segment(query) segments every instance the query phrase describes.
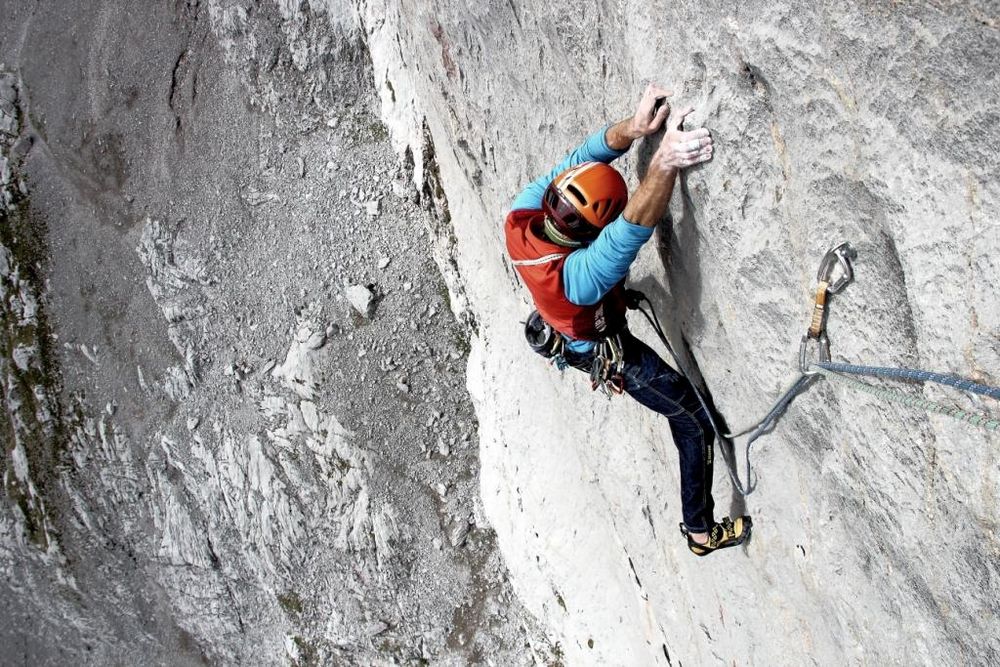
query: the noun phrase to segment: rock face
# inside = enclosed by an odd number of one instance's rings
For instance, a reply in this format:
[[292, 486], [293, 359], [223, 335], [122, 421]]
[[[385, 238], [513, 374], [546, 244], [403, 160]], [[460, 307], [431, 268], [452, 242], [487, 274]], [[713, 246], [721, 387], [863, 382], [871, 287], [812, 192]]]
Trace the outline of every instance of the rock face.
[[[530, 302], [505, 257], [500, 224], [515, 193], [590, 132], [630, 114], [646, 80], [674, 88], [674, 106], [694, 105], [688, 125], [712, 128], [715, 160], [682, 175], [670, 213], [636, 263], [630, 280], [653, 299], [674, 345], [701, 377], [731, 427], [754, 422], [794, 377], [818, 262], [829, 246], [849, 239], [858, 251], [856, 282], [830, 302], [829, 334], [837, 361], [930, 368], [1000, 385], [1000, 311], [994, 295], [998, 270], [999, 19], [987, 4], [833, 6], [798, 2], [726, 6], [694, 2], [600, 3], [573, 8], [541, 3], [386, 0], [281, 2], [201, 0], [145, 12], [107, 1], [73, 11], [21, 2], [0, 6], [0, 155], [3, 209], [0, 250], [4, 502], [0, 515], [1, 601], [15, 620], [0, 630], [2, 652], [25, 662], [164, 662], [677, 664], [940, 663], [1000, 664], [997, 436], [819, 381], [754, 451], [759, 490], [745, 501], [735, 494], [719, 456], [714, 490], [718, 514], [753, 513], [755, 536], [745, 548], [696, 560], [680, 539], [677, 462], [665, 422], [624, 399], [602, 400], [573, 372], [560, 373], [529, 353], [519, 333]], [[996, 402], [915, 384], [908, 394], [996, 413]], [[638, 183], [655, 138], [617, 162], [632, 187]], [[650, 327], [633, 317], [636, 334], [654, 344]]]
[[556, 649], [515, 597], [479, 499], [476, 415], [463, 384], [470, 331], [448, 309], [447, 289], [431, 257], [429, 230], [440, 224], [431, 201], [418, 192], [379, 120], [370, 63], [356, 31], [346, 33], [325, 15], [282, 14], [281, 6], [191, 2], [151, 10], [109, 3], [73, 8], [0, 7], [0, 233], [0, 367], [3, 501], [0, 505], [0, 602], [6, 611], [0, 642], [4, 662], [34, 664], [465, 664], [485, 660], [516, 665], [551, 659]]
[[[677, 466], [665, 423], [624, 400], [604, 401], [593, 397], [579, 377], [554, 371], [528, 353], [517, 330], [530, 305], [504, 257], [500, 224], [514, 194], [593, 130], [630, 114], [645, 80], [654, 79], [675, 89], [674, 104], [695, 106], [689, 125], [711, 127], [717, 147], [713, 162], [683, 175], [667, 220], [641, 255], [630, 279], [652, 296], [677, 347], [687, 346], [716, 403], [732, 426], [761, 418], [795, 371], [798, 342], [807, 327], [817, 264], [828, 247], [847, 239], [858, 249], [857, 281], [832, 302], [829, 328], [835, 360], [931, 368], [997, 384], [1000, 379], [1000, 312], [992, 289], [998, 278], [997, 98], [1000, 80], [992, 62], [1000, 46], [997, 13], [988, 4], [831, 6], [806, 3], [752, 3], [736, 9], [702, 3], [595, 4], [573, 11], [543, 3], [437, 3], [433, 12], [421, 12], [416, 3], [369, 3], [363, 16], [388, 125], [423, 161], [425, 183], [444, 187], [456, 240], [452, 251], [468, 307], [478, 326], [468, 375], [481, 425], [482, 497], [521, 600], [555, 632], [572, 664], [657, 664], [861, 662], [997, 663], [998, 607], [997, 436], [821, 382], [798, 400], [774, 434], [759, 443], [754, 464], [762, 481], [744, 507], [757, 519], [754, 541], [742, 551], [696, 561], [680, 540]], [[996, 414], [996, 403], [927, 386], [909, 392]], [[718, 461], [715, 497], [720, 513], [744, 511]], [[638, 146], [620, 164], [635, 187], [648, 147]], [[637, 333], [653, 343], [649, 328], [633, 320]]]

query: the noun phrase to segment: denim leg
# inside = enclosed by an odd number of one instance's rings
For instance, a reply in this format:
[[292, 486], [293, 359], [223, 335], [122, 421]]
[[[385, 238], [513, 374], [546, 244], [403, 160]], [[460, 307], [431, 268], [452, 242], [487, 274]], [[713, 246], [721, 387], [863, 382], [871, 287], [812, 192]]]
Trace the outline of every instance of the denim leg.
[[690, 382], [682, 375], [671, 368], [649, 347], [626, 330], [621, 336], [624, 349], [625, 364], [623, 373], [626, 392], [639, 403], [667, 417], [679, 455], [680, 469], [682, 512], [685, 525], [693, 532], [707, 531], [714, 523], [714, 501], [712, 494], [714, 432], [706, 412], [700, 403]]

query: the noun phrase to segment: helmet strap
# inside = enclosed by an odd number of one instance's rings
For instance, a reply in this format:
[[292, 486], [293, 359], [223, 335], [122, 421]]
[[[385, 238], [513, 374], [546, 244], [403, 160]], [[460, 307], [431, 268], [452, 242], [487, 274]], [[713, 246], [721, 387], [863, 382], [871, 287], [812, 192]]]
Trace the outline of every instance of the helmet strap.
[[547, 238], [555, 244], [568, 247], [578, 248], [584, 245], [582, 242], [572, 240], [556, 228], [554, 222], [547, 214], [544, 219], [544, 231]]

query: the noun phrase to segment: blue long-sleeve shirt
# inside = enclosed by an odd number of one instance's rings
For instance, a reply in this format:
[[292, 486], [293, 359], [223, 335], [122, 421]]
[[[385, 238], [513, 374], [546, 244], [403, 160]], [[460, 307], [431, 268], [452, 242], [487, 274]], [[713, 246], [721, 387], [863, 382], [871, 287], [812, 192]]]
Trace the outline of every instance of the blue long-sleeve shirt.
[[[652, 235], [654, 229], [633, 224], [621, 216], [605, 227], [592, 243], [571, 253], [563, 265], [563, 280], [567, 300], [578, 305], [591, 305], [597, 303], [615, 285], [624, 278], [642, 246]], [[564, 170], [587, 161], [611, 162], [625, 153], [611, 149], [606, 142], [606, 127], [589, 137], [546, 174], [531, 182], [514, 200], [511, 210], [526, 209], [541, 209], [543, 195], [550, 182]], [[568, 348], [576, 352], [588, 352], [595, 344], [590, 341], [566, 339]]]

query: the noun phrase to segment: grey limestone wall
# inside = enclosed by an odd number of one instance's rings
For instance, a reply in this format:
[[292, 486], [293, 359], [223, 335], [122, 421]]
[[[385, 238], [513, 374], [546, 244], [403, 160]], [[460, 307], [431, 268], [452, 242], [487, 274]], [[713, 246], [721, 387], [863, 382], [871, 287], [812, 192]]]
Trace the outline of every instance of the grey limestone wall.
[[[717, 145], [714, 161], [683, 174], [668, 218], [641, 255], [630, 279], [653, 297], [676, 347], [686, 348], [731, 427], [753, 423], [796, 375], [798, 343], [808, 324], [817, 264], [828, 247], [849, 239], [858, 251], [855, 283], [831, 302], [829, 333], [837, 361], [934, 369], [997, 384], [1000, 365], [1000, 309], [996, 306], [997, 235], [997, 15], [985, 3], [597, 3], [575, 6], [498, 2], [476, 4], [397, 2], [370, 7], [365, 19], [387, 122], [412, 147], [418, 121], [430, 129], [458, 243], [453, 250], [467, 301], [480, 326], [468, 372], [481, 424], [482, 495], [521, 599], [554, 630], [573, 664], [792, 664], [997, 663], [997, 437], [947, 419], [892, 405], [838, 384], [820, 382], [795, 403], [780, 426], [754, 452], [760, 487], [744, 504], [717, 465], [716, 495], [720, 513], [748, 510], [757, 522], [753, 541], [743, 550], [695, 562], [678, 535], [677, 464], [664, 423], [617, 399], [609, 403], [591, 394], [580, 377], [562, 376], [528, 354], [517, 328], [530, 306], [504, 257], [500, 224], [514, 194], [590, 131], [630, 114], [646, 80], [672, 87], [676, 104], [696, 107], [688, 125], [710, 127]], [[995, 400], [969, 398], [935, 387], [908, 386], [913, 395], [996, 414]], [[634, 188], [650, 147], [638, 146], [619, 162]], [[652, 343], [653, 336], [640, 320], [633, 328]]]

